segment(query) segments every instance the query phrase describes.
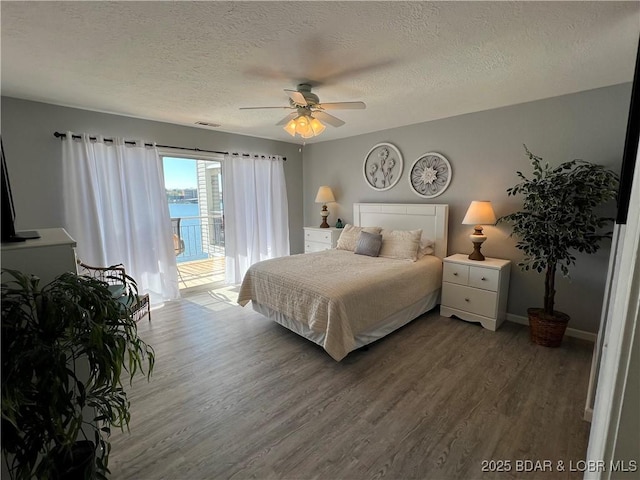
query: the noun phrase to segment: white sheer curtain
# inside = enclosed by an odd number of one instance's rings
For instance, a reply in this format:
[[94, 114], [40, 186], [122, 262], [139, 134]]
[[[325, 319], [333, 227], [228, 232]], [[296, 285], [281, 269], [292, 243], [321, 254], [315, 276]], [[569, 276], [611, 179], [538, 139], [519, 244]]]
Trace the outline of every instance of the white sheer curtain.
[[105, 266], [122, 263], [130, 276], [136, 280], [140, 292], [149, 293], [153, 306], [179, 297], [176, 262], [172, 240], [172, 227], [165, 193], [162, 163], [155, 147], [145, 147], [143, 141], [136, 141], [134, 145], [125, 144], [123, 138], [114, 138], [112, 143], [106, 143], [99, 135], [94, 142], [84, 133], [81, 139], [72, 139], [72, 132], [68, 132], [62, 141], [65, 220], [67, 230], [77, 242], [77, 252], [80, 259], [87, 264]]
[[283, 161], [282, 157], [272, 157], [236, 156], [226, 155], [223, 167], [223, 190], [225, 225], [226, 283], [239, 283], [248, 269], [252, 264], [262, 260], [289, 255], [289, 238], [287, 197]]

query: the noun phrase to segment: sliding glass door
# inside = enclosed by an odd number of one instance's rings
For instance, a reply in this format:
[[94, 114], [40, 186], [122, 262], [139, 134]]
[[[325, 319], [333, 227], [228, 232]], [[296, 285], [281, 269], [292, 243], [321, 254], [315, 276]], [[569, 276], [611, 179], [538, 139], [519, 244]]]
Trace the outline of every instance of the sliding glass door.
[[173, 227], [173, 240], [177, 263], [181, 290], [195, 288], [206, 288], [215, 283], [224, 281], [225, 263], [224, 218], [222, 183], [222, 164], [220, 160], [210, 159], [201, 159], [163, 155], [166, 195]]

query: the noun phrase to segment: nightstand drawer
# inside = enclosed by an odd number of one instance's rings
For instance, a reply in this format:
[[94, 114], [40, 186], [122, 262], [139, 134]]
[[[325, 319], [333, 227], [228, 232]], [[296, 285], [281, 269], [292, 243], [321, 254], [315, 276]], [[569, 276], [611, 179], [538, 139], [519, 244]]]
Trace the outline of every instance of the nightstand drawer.
[[480, 322], [486, 328], [495, 331], [506, 318], [506, 311], [510, 273], [510, 260], [486, 257], [484, 261], [478, 261], [470, 260], [466, 254], [454, 254], [444, 258], [442, 293], [440, 311], [441, 315], [449, 317], [453, 316], [471, 322]]
[[305, 253], [316, 252], [331, 249], [336, 247], [338, 238], [340, 236], [341, 230], [333, 227], [328, 228], [310, 227], [304, 227]]
[[330, 243], [326, 243], [314, 242], [306, 241], [305, 243], [305, 247], [304, 252], [307, 253], [317, 252], [331, 249], [332, 248]]
[[443, 268], [443, 281], [463, 285], [467, 285], [469, 281], [469, 266], [459, 264], [450, 262], [445, 262]]
[[498, 290], [500, 270], [471, 266], [469, 272], [469, 280], [468, 285], [470, 286], [492, 291], [497, 292]]
[[492, 318], [496, 317], [497, 293], [485, 290], [459, 285], [444, 282], [442, 290], [442, 304], [454, 308], [479, 315]]
[[332, 233], [330, 229], [326, 229], [326, 231], [319, 229], [315, 229], [313, 230], [309, 229], [305, 231], [305, 242], [318, 242], [327, 243], [330, 248], [332, 241]]

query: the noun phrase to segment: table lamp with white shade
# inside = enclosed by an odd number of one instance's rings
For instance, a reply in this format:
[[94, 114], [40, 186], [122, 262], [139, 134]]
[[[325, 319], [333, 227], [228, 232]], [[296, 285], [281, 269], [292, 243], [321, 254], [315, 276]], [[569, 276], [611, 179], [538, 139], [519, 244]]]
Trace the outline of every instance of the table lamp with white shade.
[[473, 244], [473, 252], [467, 257], [471, 260], [483, 261], [485, 258], [480, 250], [482, 243], [488, 238], [483, 233], [483, 229], [482, 225], [495, 225], [497, 220], [490, 201], [472, 201], [462, 222], [465, 225], [474, 225], [474, 233], [469, 236]]
[[335, 202], [335, 198], [333, 192], [329, 186], [320, 186], [318, 190], [316, 198], [314, 203], [322, 203], [323, 205], [321, 212], [322, 219], [322, 223], [319, 228], [329, 228], [330, 226], [327, 222], [327, 217], [329, 216], [329, 212], [327, 208], [326, 203]]

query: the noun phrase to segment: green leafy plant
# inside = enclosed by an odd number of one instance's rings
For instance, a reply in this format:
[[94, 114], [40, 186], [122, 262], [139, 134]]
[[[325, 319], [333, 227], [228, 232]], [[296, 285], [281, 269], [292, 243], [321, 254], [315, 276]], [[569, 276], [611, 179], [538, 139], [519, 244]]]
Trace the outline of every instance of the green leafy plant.
[[[126, 302], [115, 298], [105, 282], [66, 272], [41, 289], [38, 278], [15, 271], [2, 269], [3, 281], [1, 288], [2, 336], [2, 451], [12, 478], [26, 479], [31, 478], [45, 479], [62, 477], [61, 460], [70, 456], [78, 440], [90, 440], [95, 450], [95, 473], [98, 478], [106, 478], [110, 448], [109, 438], [112, 426], [128, 429], [130, 417], [129, 402], [121, 380], [124, 371], [128, 372], [131, 382], [136, 372], [151, 377], [155, 359], [153, 349], [138, 336], [136, 323]], [[129, 277], [127, 281], [127, 298], [134, 299], [137, 293], [136, 283]], [[4, 283], [5, 274], [14, 278]]]
[[525, 151], [533, 166], [533, 178], [528, 178], [518, 170], [517, 174], [523, 181], [507, 190], [508, 196], [523, 195], [523, 210], [501, 217], [498, 221], [510, 223], [513, 228], [512, 234], [518, 238], [516, 247], [524, 252], [525, 258], [518, 265], [524, 270], [534, 270], [540, 273], [545, 272], [544, 315], [554, 316], [555, 294], [555, 281], [558, 268], [564, 276], [569, 276], [569, 267], [576, 262], [575, 252], [594, 253], [598, 250], [602, 239], [611, 237], [611, 232], [603, 232], [603, 228], [612, 222], [613, 218], [599, 216], [597, 207], [616, 198], [619, 176], [602, 166], [581, 160], [574, 160], [552, 167], [530, 152], [525, 145]]

